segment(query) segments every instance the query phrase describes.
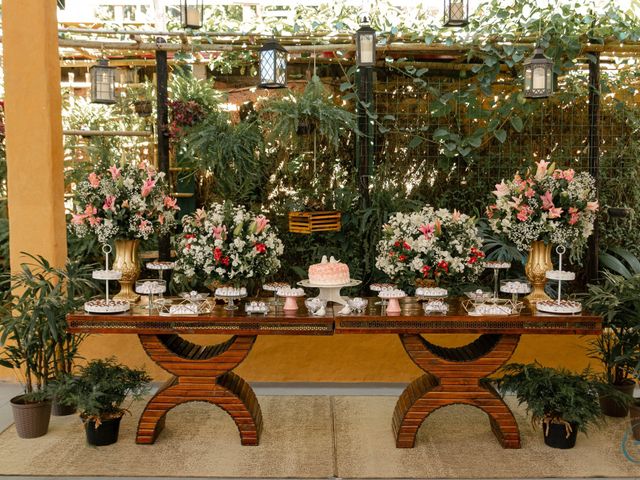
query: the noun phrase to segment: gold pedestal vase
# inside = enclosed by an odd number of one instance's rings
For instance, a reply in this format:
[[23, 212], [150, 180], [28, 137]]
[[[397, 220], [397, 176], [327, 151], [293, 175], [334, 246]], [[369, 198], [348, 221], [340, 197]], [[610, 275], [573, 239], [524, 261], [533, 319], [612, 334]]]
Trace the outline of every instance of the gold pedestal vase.
[[545, 293], [544, 288], [547, 282], [546, 272], [553, 269], [551, 257], [551, 251], [552, 245], [547, 245], [542, 241], [536, 241], [531, 244], [527, 261], [525, 268], [525, 272], [528, 279], [532, 286], [532, 292], [524, 298], [531, 303], [539, 301], [550, 300], [550, 297]]
[[135, 282], [139, 276], [141, 270], [139, 256], [138, 252], [139, 248], [139, 240], [119, 239], [115, 241], [115, 256], [112, 269], [122, 271], [122, 277], [119, 283], [121, 287], [120, 292], [113, 298], [121, 300], [127, 300], [133, 303], [138, 301], [141, 297], [133, 291]]

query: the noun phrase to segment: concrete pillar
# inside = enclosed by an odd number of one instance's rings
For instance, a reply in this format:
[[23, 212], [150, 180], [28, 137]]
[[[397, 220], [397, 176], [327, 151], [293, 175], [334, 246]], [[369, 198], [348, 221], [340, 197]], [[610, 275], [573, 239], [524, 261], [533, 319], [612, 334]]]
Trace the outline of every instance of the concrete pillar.
[[2, 5], [5, 93], [6, 147], [7, 154], [11, 268], [14, 273], [25, 259], [19, 255], [22, 251], [43, 256], [55, 265], [63, 265], [67, 256], [66, 231], [64, 212], [63, 146], [62, 141], [60, 75], [57, 32], [56, 2], [52, 0], [2, 0]]

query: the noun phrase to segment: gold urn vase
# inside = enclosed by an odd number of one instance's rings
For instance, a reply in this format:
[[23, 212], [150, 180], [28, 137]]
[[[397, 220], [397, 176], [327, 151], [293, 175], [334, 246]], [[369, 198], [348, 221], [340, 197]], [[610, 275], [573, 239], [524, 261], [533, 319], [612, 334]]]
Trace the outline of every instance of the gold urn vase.
[[133, 303], [138, 301], [140, 297], [134, 290], [134, 285], [141, 271], [139, 255], [138, 256], [139, 244], [139, 240], [117, 239], [115, 242], [115, 256], [112, 269], [122, 271], [122, 277], [119, 282], [121, 287], [120, 292], [113, 298], [121, 300], [127, 300]]
[[542, 241], [536, 241], [531, 244], [525, 270], [527, 277], [532, 286], [532, 291], [525, 299], [532, 303], [545, 300], [550, 300], [550, 297], [545, 293], [544, 288], [547, 282], [546, 272], [553, 269], [551, 254], [552, 245], [547, 245]]

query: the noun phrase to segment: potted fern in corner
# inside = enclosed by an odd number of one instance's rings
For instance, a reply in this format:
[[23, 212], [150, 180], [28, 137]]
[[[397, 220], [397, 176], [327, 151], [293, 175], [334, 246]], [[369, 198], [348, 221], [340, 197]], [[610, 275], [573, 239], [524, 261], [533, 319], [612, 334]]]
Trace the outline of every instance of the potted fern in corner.
[[47, 433], [51, 411], [51, 396], [48, 387], [52, 379], [71, 370], [82, 337], [71, 335], [66, 332], [66, 314], [75, 309], [90, 295], [92, 285], [88, 279], [88, 268], [69, 261], [64, 268], [55, 268], [45, 258], [22, 253], [34, 262], [22, 263], [20, 272], [4, 277], [4, 283], [10, 285], [3, 298], [3, 309], [0, 316], [0, 342], [4, 347], [0, 357], [0, 365], [13, 369], [24, 387], [24, 394], [14, 397], [11, 402], [17, 433], [21, 438], [34, 438]]
[[111, 445], [117, 441], [119, 432], [120, 422], [127, 409], [122, 406], [127, 396], [131, 397], [132, 401], [140, 398], [149, 391], [149, 384], [151, 379], [143, 369], [132, 369], [117, 362], [115, 358], [94, 360], [81, 367], [75, 376], [69, 374], [64, 376], [53, 385], [52, 389], [61, 403], [75, 405], [80, 412], [80, 416], [85, 426], [86, 437], [89, 444], [97, 446]]
[[545, 445], [555, 448], [566, 449], [574, 447], [578, 431], [586, 432], [589, 426], [597, 422], [601, 416], [598, 400], [598, 382], [593, 379], [589, 370], [577, 375], [566, 370], [544, 367], [538, 364], [509, 364], [502, 368], [502, 377], [496, 380], [498, 388], [503, 394], [508, 393], [516, 394], [519, 404], [526, 404], [526, 411], [531, 414], [533, 424], [542, 424]]

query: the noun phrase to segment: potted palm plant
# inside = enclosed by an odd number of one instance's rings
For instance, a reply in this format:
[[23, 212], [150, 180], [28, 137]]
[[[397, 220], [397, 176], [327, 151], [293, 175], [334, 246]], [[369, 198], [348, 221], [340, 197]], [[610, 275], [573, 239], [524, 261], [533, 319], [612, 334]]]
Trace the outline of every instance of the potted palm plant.
[[6, 276], [3, 282], [11, 287], [5, 291], [0, 319], [0, 342], [4, 347], [0, 357], [0, 365], [14, 369], [24, 387], [24, 393], [10, 400], [18, 435], [23, 438], [34, 438], [47, 433], [51, 409], [50, 393], [47, 387], [51, 379], [71, 370], [78, 347], [83, 337], [67, 334], [66, 329], [66, 314], [75, 309], [89, 296], [92, 285], [87, 278], [88, 268], [69, 261], [64, 268], [53, 267], [44, 257], [25, 254], [34, 262], [22, 264], [20, 273]]
[[590, 285], [586, 305], [590, 311], [603, 316], [604, 333], [591, 342], [590, 356], [600, 361], [603, 367], [602, 379], [605, 386], [600, 393], [600, 404], [605, 415], [616, 417], [626, 417], [629, 412], [629, 408], [636, 383], [637, 366], [640, 361], [640, 274], [624, 276], [606, 272], [604, 284], [598, 285]]
[[543, 425], [544, 443], [551, 447], [565, 449], [574, 447], [578, 431], [586, 432], [587, 428], [598, 421], [601, 416], [597, 392], [598, 381], [593, 378], [589, 370], [577, 375], [566, 370], [544, 367], [538, 364], [509, 364], [502, 368], [503, 375], [496, 382], [501, 393], [515, 393], [520, 404], [526, 403], [527, 412], [531, 414], [533, 423]]
[[78, 374], [74, 376], [70, 374], [63, 376], [53, 385], [52, 389], [61, 403], [72, 404], [76, 406], [80, 412], [80, 416], [84, 424], [88, 444], [99, 446], [114, 444], [118, 438], [120, 423], [123, 416], [127, 409], [122, 407], [126, 397], [130, 396], [133, 400], [138, 399], [149, 391], [149, 383], [151, 379], [143, 369], [132, 369], [117, 362], [115, 358], [94, 360], [79, 368]]

